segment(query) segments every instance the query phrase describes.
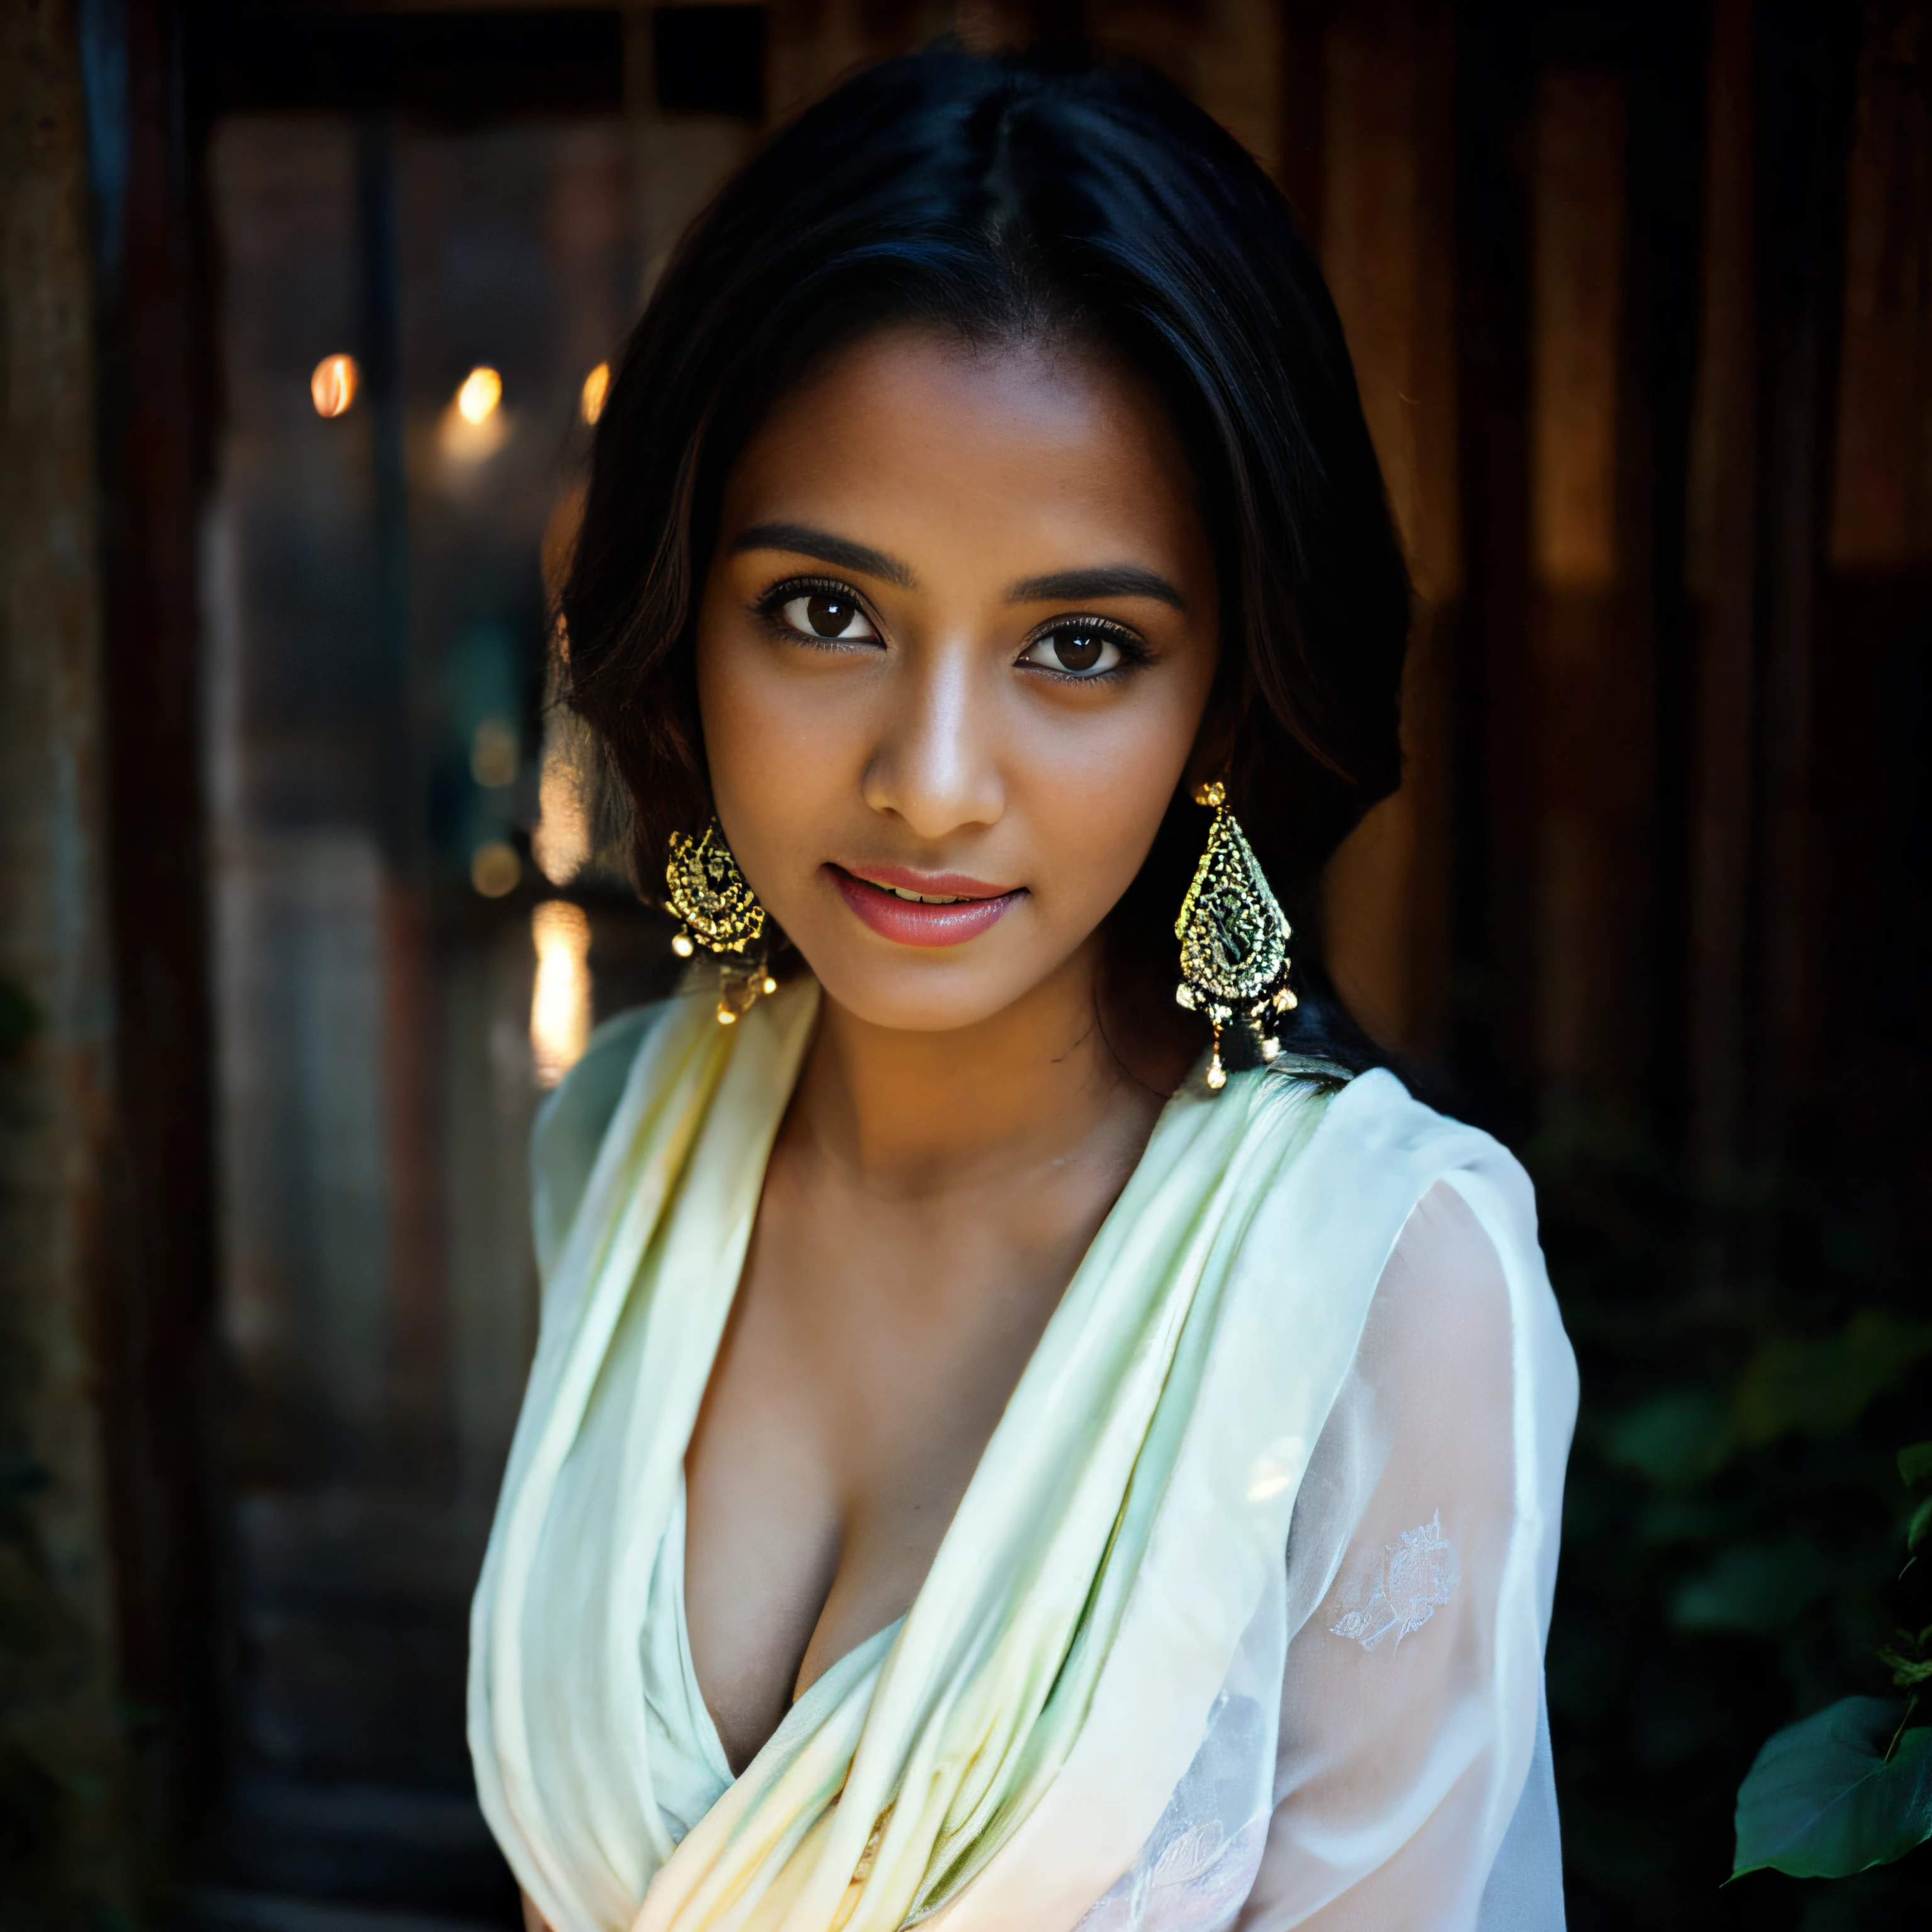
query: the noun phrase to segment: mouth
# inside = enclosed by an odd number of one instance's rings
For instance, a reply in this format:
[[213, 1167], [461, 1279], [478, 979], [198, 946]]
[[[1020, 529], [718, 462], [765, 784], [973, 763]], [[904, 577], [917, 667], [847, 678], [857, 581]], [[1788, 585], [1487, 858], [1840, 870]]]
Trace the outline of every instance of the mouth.
[[957, 874], [922, 874], [892, 867], [868, 868], [863, 875], [832, 863], [825, 867], [844, 902], [856, 916], [880, 935], [901, 944], [930, 947], [960, 945], [988, 929], [1025, 896], [1024, 887], [1006, 889]]

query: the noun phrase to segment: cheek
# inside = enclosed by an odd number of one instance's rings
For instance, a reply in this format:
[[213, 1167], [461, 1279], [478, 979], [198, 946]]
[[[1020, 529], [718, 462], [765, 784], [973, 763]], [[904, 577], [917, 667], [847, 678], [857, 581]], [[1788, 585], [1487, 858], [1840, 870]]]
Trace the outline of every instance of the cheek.
[[1022, 798], [1042, 866], [1042, 882], [1069, 914], [1097, 921], [1126, 888], [1146, 856], [1184, 770], [1193, 738], [1192, 710], [1184, 698], [1170, 693], [1127, 706], [1113, 718], [1084, 721], [1079, 730], [1027, 730], [1016, 745], [1011, 770], [1016, 800]]
[[700, 716], [713, 793], [735, 851], [752, 869], [804, 838], [826, 798], [846, 780], [837, 712], [803, 701], [796, 687], [773, 675], [761, 640], [746, 640], [728, 615], [715, 626], [708, 618], [700, 628], [695, 659]]

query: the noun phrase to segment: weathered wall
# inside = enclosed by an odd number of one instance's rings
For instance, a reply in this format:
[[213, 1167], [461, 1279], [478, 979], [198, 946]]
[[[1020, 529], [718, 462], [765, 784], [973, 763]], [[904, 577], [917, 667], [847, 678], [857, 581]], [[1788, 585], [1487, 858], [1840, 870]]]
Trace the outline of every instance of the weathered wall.
[[0, 1918], [10, 1928], [92, 1921], [124, 1893], [117, 1823], [122, 1786], [94, 1322], [102, 1288], [112, 1144], [111, 994], [104, 912], [102, 742], [92, 432], [91, 305], [85, 134], [74, 0], [25, 0], [0, 9]]

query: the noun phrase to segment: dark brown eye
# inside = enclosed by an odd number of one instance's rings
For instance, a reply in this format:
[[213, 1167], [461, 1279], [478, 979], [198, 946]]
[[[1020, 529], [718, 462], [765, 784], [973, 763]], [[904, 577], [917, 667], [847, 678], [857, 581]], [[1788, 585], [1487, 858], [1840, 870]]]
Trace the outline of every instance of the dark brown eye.
[[822, 640], [848, 644], [878, 640], [878, 634], [852, 596], [833, 590], [801, 592], [787, 598], [779, 609], [782, 621], [795, 632]]
[[811, 629], [820, 638], [836, 638], [848, 628], [856, 608], [849, 600], [831, 595], [814, 595], [806, 600], [806, 618]]
[[1074, 622], [1038, 636], [1024, 654], [1022, 660], [1065, 676], [1094, 677], [1113, 670], [1121, 662], [1124, 654], [1119, 641], [1104, 628]]

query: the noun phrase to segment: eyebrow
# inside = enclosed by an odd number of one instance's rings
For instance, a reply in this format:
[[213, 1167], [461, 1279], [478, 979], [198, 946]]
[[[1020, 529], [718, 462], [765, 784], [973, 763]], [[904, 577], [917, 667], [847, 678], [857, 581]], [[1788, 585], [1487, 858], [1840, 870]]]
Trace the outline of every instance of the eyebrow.
[[1153, 598], [1184, 613], [1186, 608], [1185, 598], [1173, 584], [1156, 572], [1134, 566], [1124, 564], [1064, 571], [1030, 578], [1014, 585], [1007, 594], [1008, 602], [1076, 602], [1092, 598], [1124, 596]]
[[760, 549], [778, 550], [812, 556], [822, 562], [872, 575], [904, 590], [915, 587], [916, 580], [909, 566], [872, 547], [804, 525], [782, 521], [752, 526], [734, 538], [728, 548], [731, 555]]
[[[728, 548], [730, 555], [767, 548], [811, 556], [821, 562], [876, 577], [901, 589], [916, 588], [916, 576], [908, 565], [872, 547], [807, 525], [777, 520], [750, 526], [735, 538]], [[1006, 593], [1008, 603], [1064, 602], [1123, 596], [1152, 598], [1184, 613], [1186, 602], [1177, 587], [1156, 572], [1134, 565], [1119, 564], [1072, 569], [1029, 578], [1015, 584]]]

